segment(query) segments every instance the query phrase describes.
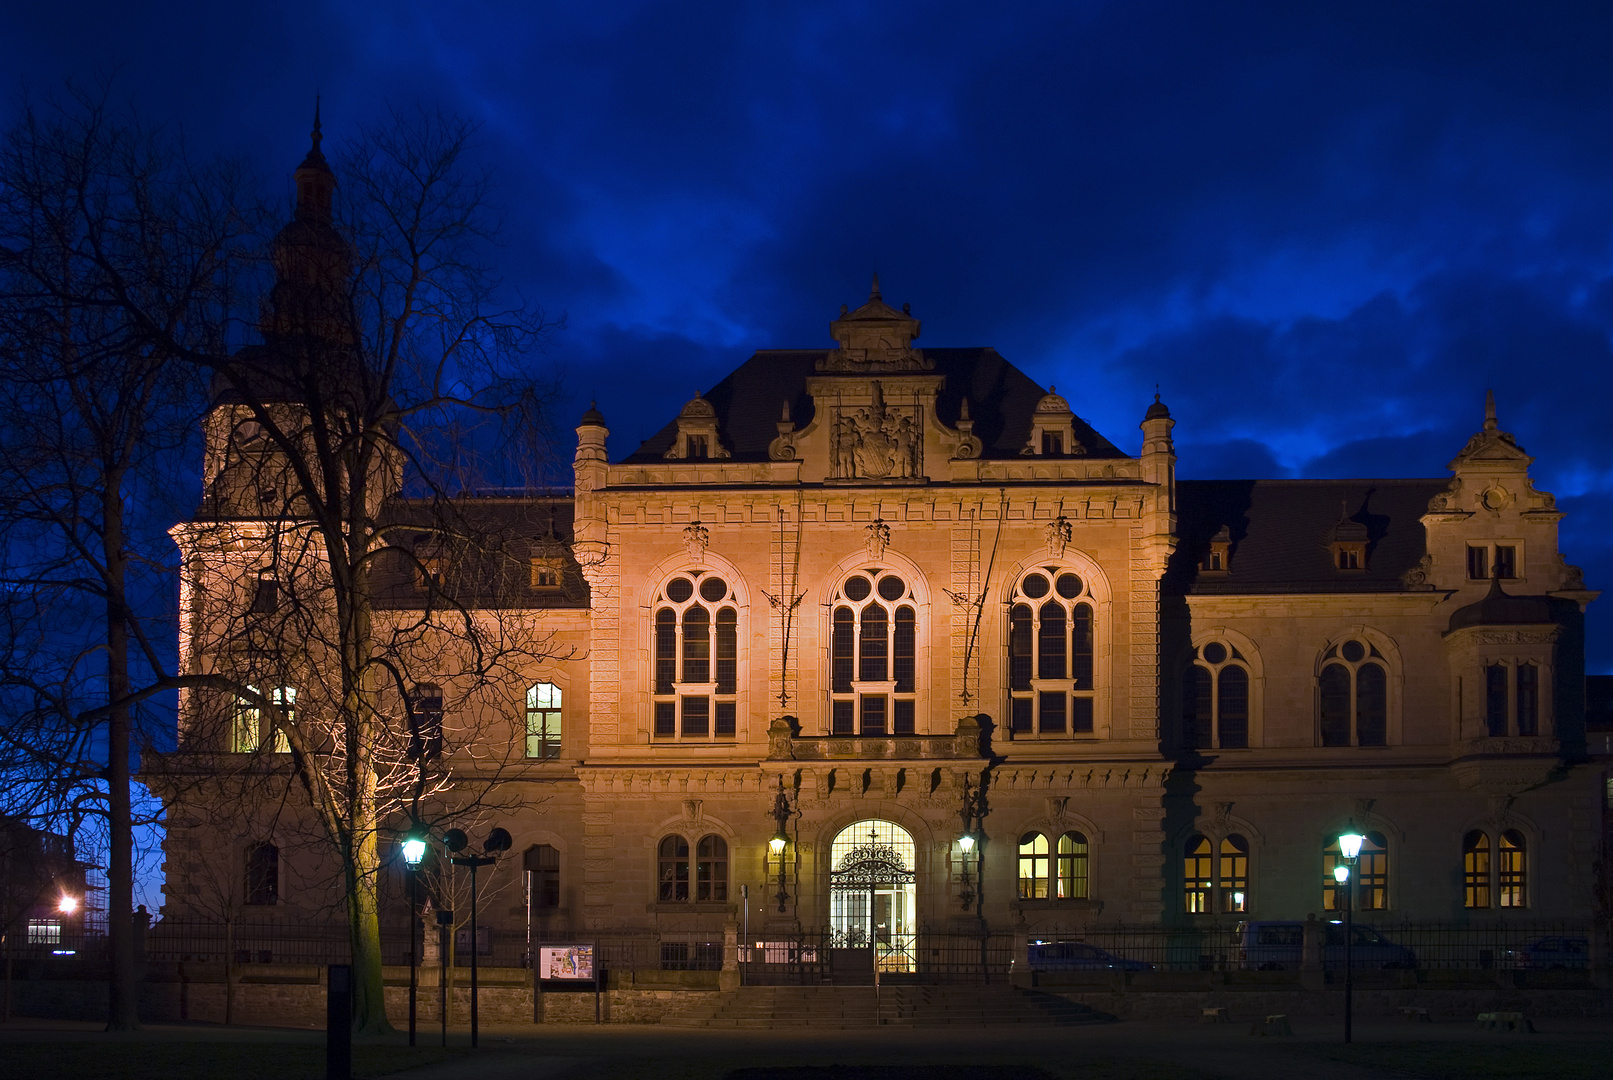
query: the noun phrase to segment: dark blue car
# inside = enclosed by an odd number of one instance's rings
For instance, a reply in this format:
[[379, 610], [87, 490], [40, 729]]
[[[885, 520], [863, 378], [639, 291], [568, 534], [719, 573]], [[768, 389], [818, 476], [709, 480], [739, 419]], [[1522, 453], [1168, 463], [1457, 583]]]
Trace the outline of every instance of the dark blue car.
[[1538, 938], [1519, 948], [1506, 950], [1507, 967], [1524, 970], [1585, 970], [1589, 968], [1589, 938], [1582, 936], [1553, 935]]
[[1027, 948], [1027, 960], [1029, 969], [1034, 972], [1079, 971], [1140, 971], [1153, 970], [1153, 964], [1117, 956], [1097, 946], [1081, 942], [1033, 942]]

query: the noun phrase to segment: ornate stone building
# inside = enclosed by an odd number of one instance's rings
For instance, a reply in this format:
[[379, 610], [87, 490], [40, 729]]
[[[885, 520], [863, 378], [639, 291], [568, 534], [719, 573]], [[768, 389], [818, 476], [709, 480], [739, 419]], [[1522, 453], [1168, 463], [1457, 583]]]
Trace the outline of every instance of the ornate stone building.
[[[485, 918], [553, 938], [638, 928], [690, 946], [824, 928], [843, 944], [866, 942], [869, 926], [899, 967], [922, 929], [989, 929], [1043, 937], [1101, 924], [1180, 924], [1303, 916], [1335, 908], [1334, 841], [1350, 825], [1366, 835], [1355, 903], [1374, 917], [1479, 921], [1512, 913], [1583, 918], [1592, 910], [1601, 792], [1584, 759], [1582, 609], [1595, 597], [1557, 548], [1559, 509], [1530, 482], [1530, 459], [1487, 404], [1481, 427], [1438, 480], [1178, 481], [1170, 412], [1158, 399], [1142, 413], [1140, 453], [1127, 454], [991, 348], [918, 348], [919, 320], [884, 303], [876, 280], [867, 301], [829, 324], [834, 347], [757, 352], [625, 458], [608, 460], [606, 418], [591, 407], [576, 429], [575, 492], [485, 499], [480, 511], [529, 572], [471, 582], [464, 595], [574, 645], [575, 655], [522, 669], [501, 724], [478, 723], [474, 752], [503, 762], [499, 790], [515, 851], [496, 874], [527, 873], [529, 903], [500, 906]], [[271, 897], [261, 853], [285, 824], [263, 819], [239, 846], [216, 856], [275, 903], [310, 912], [330, 902], [320, 877], [277, 862]], [[197, 558], [204, 533], [252, 517], [217, 507], [179, 532], [189, 566], [257, 581], [259, 557], [246, 539], [226, 563]], [[438, 670], [410, 672], [454, 743], [457, 689]], [[188, 905], [183, 827], [171, 834], [169, 910]], [[189, 591], [256, 597], [193, 571]], [[206, 804], [176, 791], [179, 822], [206, 819]], [[250, 739], [212, 749], [274, 755], [273, 743]]]

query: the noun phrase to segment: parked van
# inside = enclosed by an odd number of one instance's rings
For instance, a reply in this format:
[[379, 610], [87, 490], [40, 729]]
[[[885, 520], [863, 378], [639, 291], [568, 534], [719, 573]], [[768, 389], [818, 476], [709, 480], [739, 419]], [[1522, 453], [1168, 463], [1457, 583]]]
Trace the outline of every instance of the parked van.
[[[1248, 970], [1292, 970], [1300, 968], [1303, 958], [1305, 922], [1297, 921], [1251, 921], [1237, 924], [1233, 943], [1239, 967]], [[1351, 927], [1352, 935], [1350, 958], [1353, 966], [1359, 968], [1415, 968], [1416, 954], [1409, 948], [1392, 942], [1367, 925], [1356, 924]], [[1345, 963], [1345, 926], [1340, 920], [1320, 923], [1323, 933], [1322, 963], [1326, 969], [1342, 969]]]
[[1027, 963], [1031, 972], [1092, 971], [1145, 971], [1153, 969], [1153, 965], [1146, 962], [1118, 956], [1094, 945], [1076, 941], [1042, 942], [1029, 943], [1027, 950]]

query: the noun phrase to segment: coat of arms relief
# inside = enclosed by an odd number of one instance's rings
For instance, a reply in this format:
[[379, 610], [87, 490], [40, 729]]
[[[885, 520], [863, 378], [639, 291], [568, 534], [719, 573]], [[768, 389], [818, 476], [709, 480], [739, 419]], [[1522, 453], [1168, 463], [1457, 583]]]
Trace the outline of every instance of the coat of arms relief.
[[922, 477], [923, 426], [920, 406], [886, 406], [879, 381], [874, 381], [872, 403], [865, 407], [835, 407], [831, 438], [831, 476], [838, 479], [864, 478], [875, 479], [916, 479]]

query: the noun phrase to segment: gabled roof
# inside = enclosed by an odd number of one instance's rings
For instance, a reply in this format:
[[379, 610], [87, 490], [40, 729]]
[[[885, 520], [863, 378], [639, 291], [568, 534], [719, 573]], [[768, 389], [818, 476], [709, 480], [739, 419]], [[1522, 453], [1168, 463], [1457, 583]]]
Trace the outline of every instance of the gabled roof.
[[[1179, 546], [1171, 559], [1164, 581], [1167, 592], [1201, 595], [1256, 593], [1403, 592], [1402, 575], [1417, 565], [1426, 551], [1426, 532], [1420, 520], [1433, 496], [1449, 487], [1449, 479], [1255, 480], [1178, 481], [1177, 492]], [[1365, 528], [1366, 565], [1358, 570], [1338, 570], [1330, 546], [1341, 524], [1341, 505], [1345, 520]], [[1198, 570], [1213, 537], [1224, 528], [1231, 543], [1228, 571], [1225, 575], [1201, 575]]]
[[[933, 373], [946, 376], [936, 404], [938, 417], [944, 424], [955, 425], [960, 416], [962, 399], [967, 396], [974, 434], [982, 440], [984, 459], [1017, 459], [1030, 437], [1032, 413], [1048, 391], [989, 347], [924, 349], [925, 358], [934, 363]], [[716, 411], [721, 441], [736, 461], [766, 461], [769, 443], [775, 438], [782, 405], [788, 400], [796, 429], [804, 428], [814, 417], [814, 403], [806, 391], [806, 380], [819, 374], [814, 368], [830, 351], [821, 350], [770, 350], [758, 352], [702, 396]], [[677, 434], [675, 419], [622, 460], [628, 463], [660, 462]], [[1095, 459], [1128, 457], [1077, 415], [1073, 425], [1075, 437]]]

